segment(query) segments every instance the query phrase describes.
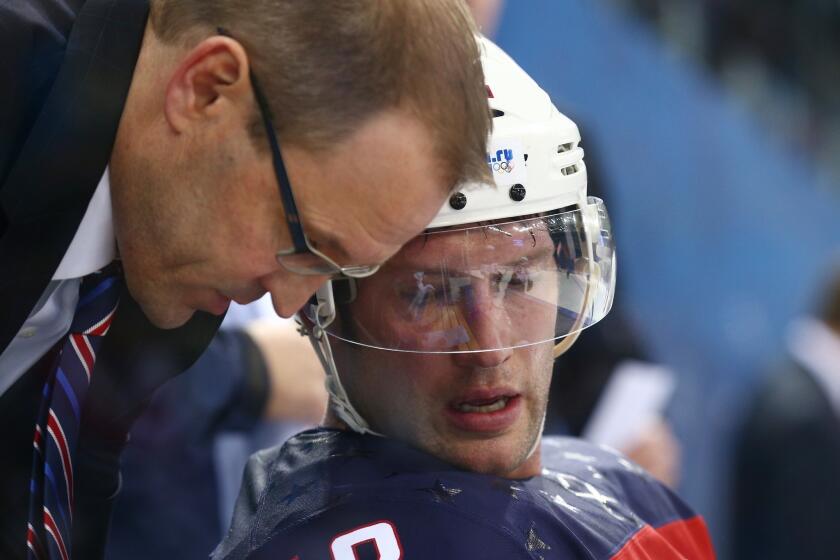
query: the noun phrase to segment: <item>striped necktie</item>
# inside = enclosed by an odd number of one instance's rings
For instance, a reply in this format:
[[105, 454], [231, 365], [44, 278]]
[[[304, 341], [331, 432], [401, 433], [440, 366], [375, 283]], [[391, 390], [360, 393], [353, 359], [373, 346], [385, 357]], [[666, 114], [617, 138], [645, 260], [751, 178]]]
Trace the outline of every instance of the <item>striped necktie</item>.
[[87, 276], [82, 280], [79, 297], [70, 331], [60, 342], [60, 352], [44, 386], [40, 410], [34, 436], [33, 466], [30, 487], [30, 501], [27, 533], [28, 559], [33, 560], [70, 560], [74, 496], [74, 466], [73, 461], [78, 439], [81, 412], [92, 374], [97, 351], [110, 326], [117, 305], [122, 279], [117, 265], [112, 265], [102, 271]]

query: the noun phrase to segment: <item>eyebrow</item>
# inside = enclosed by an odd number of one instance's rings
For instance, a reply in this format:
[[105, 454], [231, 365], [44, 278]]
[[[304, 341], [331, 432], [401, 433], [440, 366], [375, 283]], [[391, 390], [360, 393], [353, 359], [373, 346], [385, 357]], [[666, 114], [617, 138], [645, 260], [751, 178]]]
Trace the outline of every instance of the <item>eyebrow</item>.
[[343, 258], [350, 259], [351, 255], [347, 251], [342, 241], [334, 232], [328, 231], [317, 231], [314, 236], [309, 234], [310, 243], [313, 243], [318, 250], [324, 252], [324, 249], [328, 249], [327, 254], [332, 258], [338, 257]]
[[340, 266], [349, 265], [375, 265], [380, 266], [386, 262], [390, 257], [380, 257], [372, 258], [358, 257], [351, 255], [340, 238], [334, 232], [317, 232], [315, 239], [309, 237], [310, 243], [315, 243], [315, 248], [322, 252], [337, 262]]
[[[514, 260], [503, 263], [495, 263], [502, 267], [508, 267], [512, 268], [519, 264], [520, 260], [524, 257], [530, 260], [541, 260], [547, 257], [553, 257], [554, 253], [553, 244], [552, 247], [546, 247], [534, 248], [529, 252], [525, 254], [516, 256]], [[427, 274], [439, 274], [438, 270], [440, 266], [435, 266], [435, 268], [431, 268], [432, 265], [439, 265], [440, 261], [436, 261], [427, 265], [423, 263], [413, 263], [397, 264], [387, 270], [390, 272], [421, 271]], [[461, 274], [465, 272], [464, 270], [453, 269], [449, 269]]]

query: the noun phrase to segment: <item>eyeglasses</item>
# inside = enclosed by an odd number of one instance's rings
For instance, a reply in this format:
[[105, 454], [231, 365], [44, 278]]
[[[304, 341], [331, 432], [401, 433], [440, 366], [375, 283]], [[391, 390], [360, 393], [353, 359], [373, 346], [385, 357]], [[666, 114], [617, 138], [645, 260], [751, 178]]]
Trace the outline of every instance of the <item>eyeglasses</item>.
[[[287, 173], [280, 150], [279, 144], [270, 115], [270, 110], [265, 96], [253, 71], [250, 71], [250, 79], [271, 149], [273, 165], [280, 195], [283, 203], [285, 219], [292, 238], [293, 248], [277, 251], [276, 258], [279, 264], [288, 271], [300, 275], [324, 275], [334, 277], [364, 278], [374, 274], [382, 264], [368, 265], [354, 265], [342, 266], [313, 247], [303, 231]], [[225, 30], [218, 27], [218, 34], [233, 37]]]

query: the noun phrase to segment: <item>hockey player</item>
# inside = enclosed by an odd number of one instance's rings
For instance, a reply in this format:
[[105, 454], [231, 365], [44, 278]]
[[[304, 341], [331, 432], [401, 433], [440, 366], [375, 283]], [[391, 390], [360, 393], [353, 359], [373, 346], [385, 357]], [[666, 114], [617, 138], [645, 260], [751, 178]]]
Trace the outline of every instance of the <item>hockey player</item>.
[[574, 342], [581, 330], [603, 318], [611, 306], [615, 272], [612, 232], [603, 202], [586, 196], [586, 172], [577, 127], [555, 109], [547, 95], [499, 48], [483, 39], [483, 60], [494, 127], [488, 159], [496, 185], [466, 185], [449, 200], [425, 233], [408, 244], [375, 274], [363, 279], [335, 279], [322, 289], [300, 317], [327, 370], [330, 407], [324, 427], [299, 434], [283, 446], [256, 454], [249, 464], [229, 534], [212, 556], [216, 559], [270, 558], [279, 560], [448, 559], [712, 559], [714, 555], [703, 520], [668, 489], [614, 451], [568, 438], [541, 438], [553, 360]]

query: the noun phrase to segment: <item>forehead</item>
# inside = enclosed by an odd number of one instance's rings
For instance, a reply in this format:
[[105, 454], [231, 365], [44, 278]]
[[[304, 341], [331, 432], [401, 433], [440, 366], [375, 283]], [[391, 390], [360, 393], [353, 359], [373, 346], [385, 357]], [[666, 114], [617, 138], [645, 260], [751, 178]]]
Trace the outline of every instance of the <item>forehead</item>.
[[362, 262], [380, 262], [391, 256], [405, 243], [424, 229], [438, 211], [448, 195], [449, 188], [429, 136], [421, 125], [402, 115], [387, 114], [369, 123], [326, 158], [317, 174], [318, 185], [323, 188], [319, 200], [310, 200], [307, 231], [312, 239], [331, 248], [337, 257]]
[[492, 223], [426, 233], [419, 235], [406, 244], [389, 262], [390, 267], [410, 267], [427, 268], [437, 262], [445, 261], [449, 262], [458, 261], [477, 263], [513, 264], [548, 257], [553, 254], [554, 243], [541, 219], [537, 218], [522, 221], [502, 223]]

